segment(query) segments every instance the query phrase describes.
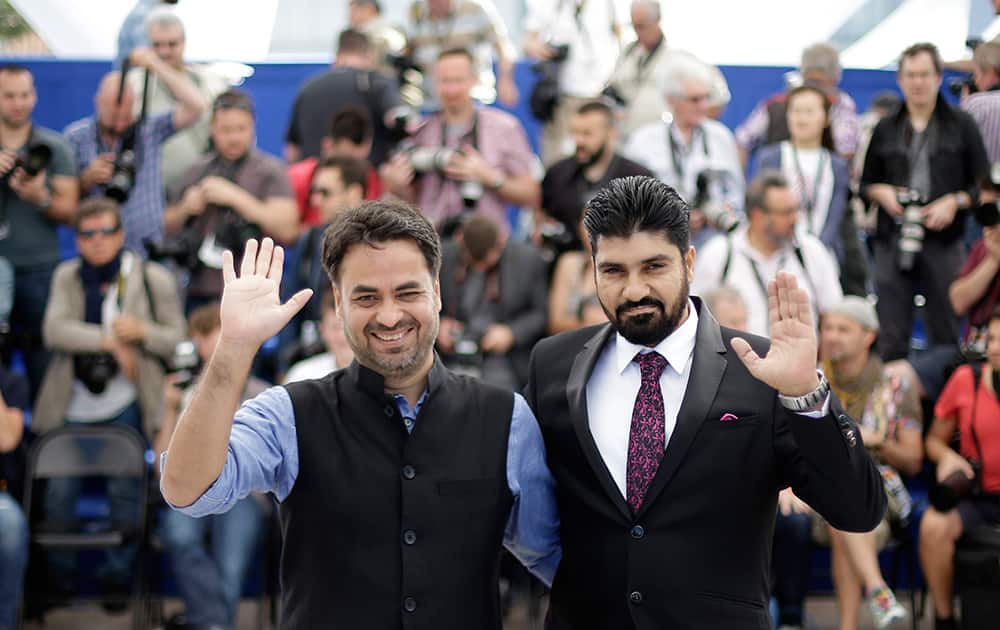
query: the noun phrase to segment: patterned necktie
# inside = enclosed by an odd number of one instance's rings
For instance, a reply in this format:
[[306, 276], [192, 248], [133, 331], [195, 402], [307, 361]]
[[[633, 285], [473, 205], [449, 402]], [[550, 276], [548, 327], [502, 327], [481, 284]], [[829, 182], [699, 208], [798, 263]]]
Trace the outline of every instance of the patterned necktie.
[[641, 384], [633, 409], [629, 438], [626, 483], [627, 502], [636, 513], [642, 505], [645, 494], [657, 471], [665, 449], [665, 413], [664, 402], [660, 385], [660, 377], [668, 362], [663, 356], [655, 352], [637, 354], [634, 360], [639, 364], [641, 372]]

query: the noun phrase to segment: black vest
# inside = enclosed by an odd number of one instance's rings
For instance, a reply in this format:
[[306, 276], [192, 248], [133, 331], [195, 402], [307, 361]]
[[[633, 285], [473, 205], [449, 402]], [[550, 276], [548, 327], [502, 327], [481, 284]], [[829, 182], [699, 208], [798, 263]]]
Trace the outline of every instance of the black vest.
[[506, 474], [507, 445], [513, 407], [513, 394], [450, 372], [436, 359], [429, 377], [429, 394], [409, 435], [393, 398], [384, 393], [382, 376], [355, 363], [324, 378], [287, 385], [295, 413], [300, 469], [293, 490], [280, 507], [284, 543], [281, 561], [283, 627], [294, 630], [333, 629], [397, 629], [456, 630], [501, 628], [498, 586], [500, 548], [512, 501]]

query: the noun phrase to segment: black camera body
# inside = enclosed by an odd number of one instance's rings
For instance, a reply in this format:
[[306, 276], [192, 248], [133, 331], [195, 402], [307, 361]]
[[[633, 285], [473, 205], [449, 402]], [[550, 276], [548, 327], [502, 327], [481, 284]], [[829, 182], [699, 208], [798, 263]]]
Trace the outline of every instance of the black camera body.
[[176, 237], [157, 242], [147, 239], [143, 243], [150, 260], [158, 262], [166, 260], [173, 260], [181, 268], [192, 270], [198, 265], [198, 250], [200, 246], [200, 240], [190, 230], [186, 229]]
[[983, 227], [991, 227], [1000, 224], [1000, 211], [996, 202], [980, 204], [973, 212], [976, 221]]
[[200, 370], [201, 361], [194, 343], [190, 341], [182, 341], [176, 345], [173, 354], [167, 364], [167, 375], [176, 375], [174, 385], [181, 389], [185, 389], [192, 385]]
[[41, 143], [37, 143], [28, 147], [23, 155], [18, 155], [15, 160], [14, 168], [12, 168], [10, 172], [19, 167], [22, 168], [27, 176], [33, 178], [35, 177], [50, 164], [53, 155], [52, 150], [49, 146]]
[[978, 494], [981, 489], [981, 466], [976, 460], [968, 460], [974, 472], [974, 477], [970, 478], [961, 471], [956, 471], [940, 482], [931, 487], [928, 493], [928, 497], [932, 506], [940, 512], [947, 512], [955, 508], [961, 500]]
[[73, 355], [74, 375], [92, 394], [101, 395], [106, 389], [108, 383], [119, 373], [119, 366], [114, 356], [109, 353], [101, 352], [97, 353], [85, 353]]
[[700, 209], [708, 222], [724, 233], [729, 233], [735, 230], [741, 222], [741, 218], [734, 212], [724, 205], [713, 201], [711, 197], [710, 186], [727, 175], [723, 172], [713, 169], [705, 169], [697, 174], [696, 179], [695, 194], [690, 207]]
[[263, 234], [261, 228], [255, 224], [250, 222], [231, 207], [215, 206], [215, 210], [218, 212], [214, 235], [216, 244], [220, 247], [232, 251], [237, 260], [242, 256], [246, 242], [251, 239], [260, 240]]
[[537, 81], [531, 93], [529, 100], [530, 110], [535, 117], [544, 122], [552, 121], [560, 95], [559, 83], [562, 66], [569, 54], [569, 44], [563, 44], [553, 47], [554, 54], [549, 59], [537, 62], [532, 66], [532, 70], [538, 75]]
[[925, 198], [917, 190], [908, 189], [897, 192], [897, 201], [903, 208], [903, 214], [898, 220], [900, 227], [900, 236], [898, 246], [899, 252], [898, 265], [902, 271], [909, 271], [913, 269], [917, 257], [922, 250], [925, 233], [925, 228], [923, 224], [923, 209], [927, 202]]
[[121, 204], [126, 202], [134, 187], [137, 169], [137, 156], [133, 147], [124, 148], [123, 142], [123, 148], [116, 156], [111, 177], [105, 189], [105, 195]]

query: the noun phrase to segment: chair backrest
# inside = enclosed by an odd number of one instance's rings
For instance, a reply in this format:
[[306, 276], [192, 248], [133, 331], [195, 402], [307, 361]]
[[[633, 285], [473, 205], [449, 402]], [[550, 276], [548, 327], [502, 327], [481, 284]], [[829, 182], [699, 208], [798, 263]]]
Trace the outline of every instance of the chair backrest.
[[132, 429], [118, 426], [97, 426], [64, 427], [45, 433], [32, 447], [29, 459], [27, 482], [55, 477], [145, 477], [148, 467], [145, 457], [146, 446], [138, 433]]

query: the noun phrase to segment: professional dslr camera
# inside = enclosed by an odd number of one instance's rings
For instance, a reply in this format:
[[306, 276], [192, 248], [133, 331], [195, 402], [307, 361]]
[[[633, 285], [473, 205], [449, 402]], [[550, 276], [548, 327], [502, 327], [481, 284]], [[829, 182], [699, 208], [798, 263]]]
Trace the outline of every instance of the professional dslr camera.
[[[414, 171], [419, 174], [425, 174], [431, 172], [443, 173], [449, 161], [456, 155], [464, 155], [461, 148], [455, 149], [447, 147], [427, 147], [410, 145], [403, 148], [404, 153], [408, 156]], [[459, 190], [466, 210], [473, 210], [485, 192], [482, 183], [476, 180], [466, 180], [460, 182]]]
[[125, 203], [129, 197], [135, 184], [136, 175], [138, 170], [139, 161], [136, 149], [136, 135], [138, 131], [138, 122], [127, 129], [122, 138], [119, 150], [115, 158], [111, 177], [105, 189], [105, 195], [121, 204]]
[[716, 227], [720, 232], [727, 233], [734, 231], [741, 222], [740, 216], [726, 205], [711, 198], [711, 187], [715, 184], [721, 184], [728, 175], [725, 171], [713, 169], [705, 169], [696, 175], [696, 192], [691, 204], [692, 208], [700, 209], [708, 222]]
[[554, 54], [550, 59], [538, 62], [532, 66], [532, 70], [539, 76], [530, 96], [529, 104], [532, 114], [542, 122], [551, 121], [560, 96], [559, 85], [562, 66], [569, 54], [569, 44], [553, 46]]
[[9, 180], [14, 171], [18, 168], [22, 168], [28, 177], [34, 178], [49, 165], [52, 157], [52, 151], [50, 147], [41, 143], [36, 143], [28, 147], [23, 155], [18, 154], [12, 167], [2, 178], [3, 189], [0, 204], [0, 240], [10, 235], [10, 226], [7, 220], [6, 211], [6, 201], [10, 193]]
[[[973, 78], [968, 76], [949, 79], [948, 90], [955, 98], [961, 98], [964, 94], [972, 94], [978, 92], [978, 88]], [[968, 38], [965, 43], [966, 47], [974, 52], [984, 41], [980, 38]]]
[[91, 393], [98, 395], [104, 392], [108, 383], [119, 373], [119, 365], [112, 354], [104, 352], [88, 353], [74, 354], [73, 359], [74, 375]]
[[[1000, 212], [996, 201], [990, 202], [982, 203], [972, 211], [977, 222], [984, 228], [994, 226], [1000, 223]], [[995, 192], [1000, 192], [1000, 162], [994, 162], [991, 167], [989, 179], [983, 185], [983, 190], [991, 190]]]
[[898, 263], [901, 270], [908, 271], [913, 269], [916, 259], [922, 250], [925, 233], [923, 222], [923, 210], [927, 202], [920, 192], [912, 189], [904, 189], [897, 192], [897, 201], [903, 208], [903, 215], [896, 220], [900, 224], [899, 255]]
[[940, 482], [931, 487], [928, 493], [928, 497], [932, 506], [940, 512], [946, 512], [955, 508], [962, 499], [979, 494], [981, 485], [981, 466], [976, 460], [968, 460], [974, 471], [974, 477], [970, 478], [961, 471], [956, 471]]

